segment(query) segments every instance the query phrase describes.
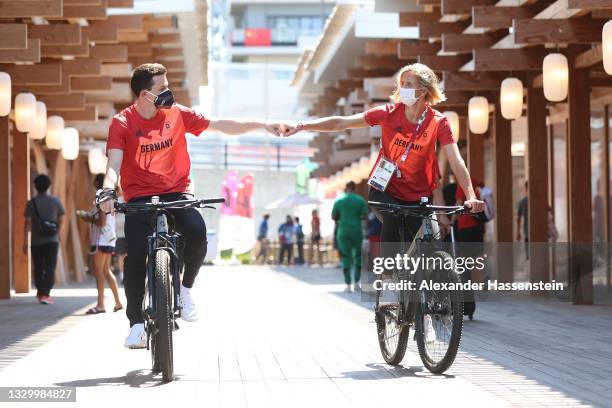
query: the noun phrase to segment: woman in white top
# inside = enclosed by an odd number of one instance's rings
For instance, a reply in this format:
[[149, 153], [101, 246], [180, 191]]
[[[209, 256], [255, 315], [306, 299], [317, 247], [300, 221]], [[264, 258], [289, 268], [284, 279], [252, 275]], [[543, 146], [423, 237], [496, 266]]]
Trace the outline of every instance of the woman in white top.
[[[93, 267], [97, 285], [98, 297], [96, 306], [89, 309], [85, 314], [97, 314], [106, 312], [104, 301], [105, 279], [112, 292], [115, 300], [114, 312], [124, 309], [120, 299], [116, 280], [110, 268], [112, 255], [114, 250], [117, 237], [115, 231], [115, 215], [107, 214], [94, 208], [93, 212], [77, 211], [77, 215], [84, 221], [91, 223], [90, 239], [91, 245], [91, 252], [93, 255]], [[97, 190], [102, 188], [104, 178], [104, 174], [98, 174], [94, 180], [94, 186]]]

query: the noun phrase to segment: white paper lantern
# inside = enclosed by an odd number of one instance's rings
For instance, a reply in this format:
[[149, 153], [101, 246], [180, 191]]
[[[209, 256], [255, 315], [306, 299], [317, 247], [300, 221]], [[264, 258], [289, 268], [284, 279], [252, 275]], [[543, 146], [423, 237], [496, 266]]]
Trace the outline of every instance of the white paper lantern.
[[523, 83], [517, 78], [511, 77], [503, 80], [501, 84], [500, 95], [501, 114], [505, 119], [512, 120], [520, 118], [522, 114], [523, 106]]
[[446, 116], [446, 117], [449, 123], [455, 142], [459, 141], [460, 133], [460, 126], [459, 115], [454, 111], [446, 111], [442, 113]]
[[79, 134], [77, 129], [69, 127], [64, 129], [62, 136], [62, 155], [65, 160], [74, 160], [78, 157], [79, 151]]
[[15, 119], [17, 130], [20, 132], [30, 132], [34, 126], [36, 115], [36, 99], [34, 95], [30, 93], [19, 93], [15, 99]]
[[363, 156], [359, 161], [359, 168], [360, 176], [362, 180], [367, 179], [371, 170], [370, 157], [371, 156]]
[[563, 54], [557, 53], [553, 53], [546, 56], [543, 61], [543, 85], [544, 95], [547, 100], [553, 102], [558, 102], [563, 100], [567, 97], [568, 91], [569, 71], [567, 58]]
[[488, 101], [485, 97], [479, 96], [470, 98], [468, 108], [468, 119], [470, 131], [475, 134], [482, 134], [487, 133], [489, 121], [489, 106]]
[[64, 121], [62, 117], [58, 116], [51, 116], [47, 118], [47, 131], [45, 141], [47, 148], [53, 150], [58, 150], [62, 148], [62, 139], [64, 128]]
[[101, 148], [91, 148], [88, 153], [88, 163], [89, 171], [94, 175], [106, 173], [107, 162], [107, 158]]
[[11, 79], [10, 75], [4, 72], [0, 72], [0, 117], [3, 117], [9, 115], [11, 109], [12, 95]]
[[44, 138], [47, 130], [47, 111], [45, 103], [37, 100], [36, 105], [36, 115], [34, 121], [34, 127], [30, 130], [29, 135], [32, 139], [39, 140]]
[[603, 63], [604, 69], [607, 74], [612, 75], [612, 19], [611, 21], [606, 22], [603, 28], [602, 33], [602, 49]]

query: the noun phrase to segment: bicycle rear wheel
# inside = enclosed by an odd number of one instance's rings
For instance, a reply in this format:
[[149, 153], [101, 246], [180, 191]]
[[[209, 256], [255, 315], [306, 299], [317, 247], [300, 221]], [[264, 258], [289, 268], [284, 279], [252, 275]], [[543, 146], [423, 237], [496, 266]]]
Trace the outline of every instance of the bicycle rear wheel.
[[153, 358], [153, 370], [162, 371], [163, 381], [168, 382], [174, 380], [173, 367], [173, 328], [172, 293], [170, 285], [171, 258], [167, 250], [158, 250], [155, 255], [155, 298], [156, 322], [154, 332], [152, 348]]
[[399, 291], [392, 291], [395, 293], [387, 293], [382, 290], [377, 290], [376, 295], [376, 302], [375, 319], [376, 323], [379, 347], [384, 360], [391, 365], [398, 365], [404, 357], [406, 352], [409, 333], [409, 326], [403, 322], [403, 304], [401, 301], [401, 295]]
[[[461, 290], [423, 290], [418, 292], [418, 299], [416, 307], [416, 315], [415, 334], [420, 357], [425, 367], [432, 373], [442, 374], [451, 366], [458, 352], [461, 336], [463, 320], [463, 299]], [[460, 283], [460, 277], [452, 270], [446, 270], [442, 268], [419, 272], [419, 284], [424, 280], [440, 283], [449, 283], [453, 284]], [[437, 251], [431, 256], [442, 261], [441, 266], [450, 256], [447, 252]]]

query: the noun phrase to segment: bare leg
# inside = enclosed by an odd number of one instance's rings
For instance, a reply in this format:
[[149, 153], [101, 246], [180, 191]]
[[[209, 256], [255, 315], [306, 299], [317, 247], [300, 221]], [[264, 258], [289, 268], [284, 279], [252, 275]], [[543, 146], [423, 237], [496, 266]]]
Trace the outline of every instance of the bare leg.
[[104, 254], [104, 264], [103, 266], [104, 276], [113, 294], [115, 302], [115, 308], [123, 307], [119, 296], [117, 283], [115, 278], [112, 272], [110, 267], [111, 259], [111, 254]]
[[98, 295], [96, 308], [100, 310], [105, 310], [104, 299], [104, 292], [105, 288], [104, 281], [104, 274], [103, 270], [105, 261], [105, 254], [104, 254], [98, 250], [94, 255], [94, 273], [96, 280], [97, 289]]

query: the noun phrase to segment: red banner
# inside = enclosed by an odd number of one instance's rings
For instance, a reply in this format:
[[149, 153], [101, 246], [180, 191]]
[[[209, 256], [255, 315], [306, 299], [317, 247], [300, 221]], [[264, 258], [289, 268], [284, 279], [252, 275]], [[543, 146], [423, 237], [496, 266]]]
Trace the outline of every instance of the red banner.
[[271, 29], [245, 29], [245, 38], [244, 42], [245, 46], [271, 46]]

